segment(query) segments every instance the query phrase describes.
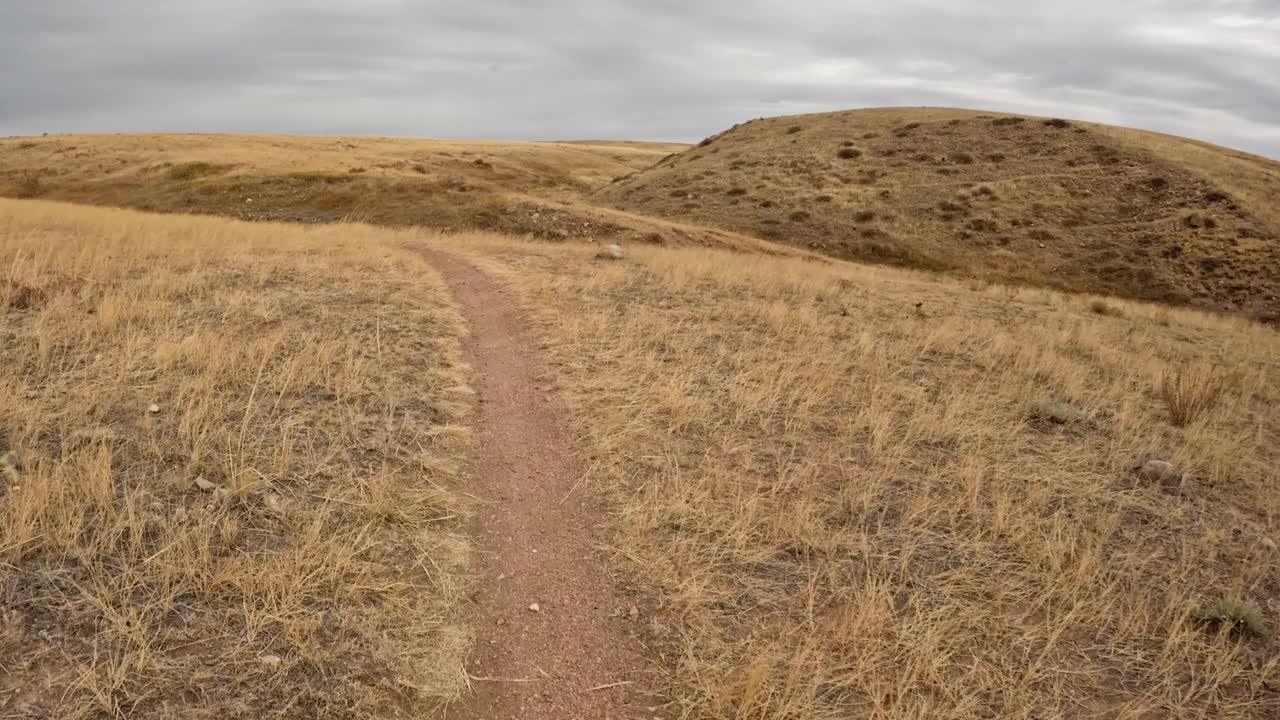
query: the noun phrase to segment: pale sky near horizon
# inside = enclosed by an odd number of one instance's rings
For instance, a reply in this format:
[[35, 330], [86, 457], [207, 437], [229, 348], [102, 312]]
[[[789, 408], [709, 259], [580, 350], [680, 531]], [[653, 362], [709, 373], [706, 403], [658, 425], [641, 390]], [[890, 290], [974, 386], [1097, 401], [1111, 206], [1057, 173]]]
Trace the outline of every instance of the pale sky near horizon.
[[1072, 2], [921, 0], [866, 2], [862, 0], [683, 0], [412, 2], [406, 0], [0, 0], [0, 136], [47, 132], [212, 131], [337, 133], [525, 139], [598, 138], [696, 140], [753, 117], [875, 106], [941, 105], [1067, 117], [1170, 132], [1280, 158], [1280, 0], [1076, 0]]

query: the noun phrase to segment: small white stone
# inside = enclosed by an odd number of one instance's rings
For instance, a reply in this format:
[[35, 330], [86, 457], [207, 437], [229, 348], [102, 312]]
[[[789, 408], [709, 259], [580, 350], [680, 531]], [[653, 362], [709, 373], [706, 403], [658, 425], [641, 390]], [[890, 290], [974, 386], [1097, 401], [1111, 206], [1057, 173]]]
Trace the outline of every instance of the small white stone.
[[596, 257], [602, 259], [619, 260], [623, 258], [623, 249], [618, 245], [614, 244], [610, 244], [605, 246], [597, 253]]
[[532, 603], [528, 608], [530, 612], [538, 613], [541, 611], [540, 607], [538, 603]]
[[201, 476], [194, 479], [193, 483], [199, 490], [206, 492], [213, 492], [218, 489], [217, 485]]
[[160, 412], [160, 405], [153, 403], [148, 407], [148, 412], [151, 414], [155, 414]]
[[277, 514], [284, 514], [284, 506], [281, 496], [274, 494], [267, 494], [264, 498], [264, 504], [270, 512]]
[[259, 661], [268, 666], [273, 668], [277, 667], [282, 663], [282, 659], [278, 656], [273, 654], [265, 654], [259, 656]]

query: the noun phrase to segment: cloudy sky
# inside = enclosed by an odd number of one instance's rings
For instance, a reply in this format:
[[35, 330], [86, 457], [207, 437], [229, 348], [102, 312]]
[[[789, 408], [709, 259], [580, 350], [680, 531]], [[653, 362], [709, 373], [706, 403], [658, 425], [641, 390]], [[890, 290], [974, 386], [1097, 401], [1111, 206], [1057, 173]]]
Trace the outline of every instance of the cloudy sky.
[[1053, 115], [1164, 130], [1280, 157], [1280, 0], [773, 0], [312, 0], [0, 0], [0, 135], [80, 131], [263, 131], [537, 139], [610, 138], [693, 140], [752, 117], [882, 105], [945, 105]]

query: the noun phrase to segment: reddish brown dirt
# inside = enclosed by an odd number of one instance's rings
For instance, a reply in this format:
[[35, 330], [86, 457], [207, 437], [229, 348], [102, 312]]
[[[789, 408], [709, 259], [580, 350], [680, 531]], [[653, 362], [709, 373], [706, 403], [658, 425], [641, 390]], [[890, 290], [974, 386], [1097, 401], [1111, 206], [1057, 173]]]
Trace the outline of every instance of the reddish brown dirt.
[[525, 320], [499, 284], [462, 258], [437, 250], [422, 248], [421, 253], [441, 272], [470, 325], [464, 347], [478, 401], [471, 423], [477, 430], [476, 449], [461, 489], [479, 501], [474, 533], [483, 556], [471, 607], [477, 642], [468, 665], [473, 693], [447, 710], [446, 717], [467, 720], [596, 720], [649, 717], [645, 676], [649, 671], [640, 642], [632, 635], [631, 605], [616, 588], [595, 555], [603, 511], [579, 481], [584, 475], [575, 461], [564, 411], [547, 392], [549, 383], [538, 364]]

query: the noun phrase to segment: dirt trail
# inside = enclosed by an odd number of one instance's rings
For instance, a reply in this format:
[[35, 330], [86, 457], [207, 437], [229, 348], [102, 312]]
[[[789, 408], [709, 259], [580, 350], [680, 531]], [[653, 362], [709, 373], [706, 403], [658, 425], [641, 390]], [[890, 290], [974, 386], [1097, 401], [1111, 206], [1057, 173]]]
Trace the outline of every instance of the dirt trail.
[[439, 250], [421, 248], [422, 254], [441, 272], [470, 325], [463, 351], [473, 370], [472, 381], [478, 405], [471, 423], [477, 430], [477, 451], [470, 461], [463, 490], [480, 500], [474, 532], [482, 553], [481, 580], [472, 596], [476, 645], [468, 667], [474, 694], [448, 709], [445, 717], [466, 720], [597, 720], [648, 717], [645, 676], [649, 672], [640, 643], [631, 635], [630, 603], [616, 589], [595, 557], [595, 539], [603, 514], [578, 481], [583, 475], [573, 458], [571, 437], [563, 410], [548, 394], [548, 379], [542, 372], [523, 316], [499, 284], [465, 260]]

